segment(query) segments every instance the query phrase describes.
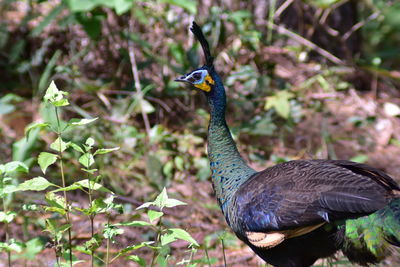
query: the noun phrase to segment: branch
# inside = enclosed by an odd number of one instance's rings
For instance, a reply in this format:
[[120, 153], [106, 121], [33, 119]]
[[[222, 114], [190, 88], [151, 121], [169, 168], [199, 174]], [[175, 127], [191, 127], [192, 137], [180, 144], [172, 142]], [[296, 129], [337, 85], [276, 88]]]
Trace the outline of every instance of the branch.
[[297, 34], [289, 30], [282, 26], [274, 24], [275, 23], [268, 23], [269, 27], [271, 27], [279, 33], [287, 36], [304, 45], [312, 49], [335, 64], [344, 65], [345, 63], [340, 59], [335, 56], [324, 49], [318, 46], [312, 42]]
[[[143, 98], [142, 90], [140, 82], [139, 75], [135, 58], [135, 51], [133, 41], [129, 39], [128, 42], [128, 47], [129, 57], [131, 62], [132, 72], [134, 80], [134, 84], [139, 98], [139, 102], [141, 106], [141, 112], [145, 126], [147, 136], [150, 136], [150, 129], [151, 131], [149, 120], [147, 114], [143, 109], [141, 103], [141, 101]], [[131, 18], [129, 21], [129, 28], [130, 32], [134, 33], [133, 21]]]

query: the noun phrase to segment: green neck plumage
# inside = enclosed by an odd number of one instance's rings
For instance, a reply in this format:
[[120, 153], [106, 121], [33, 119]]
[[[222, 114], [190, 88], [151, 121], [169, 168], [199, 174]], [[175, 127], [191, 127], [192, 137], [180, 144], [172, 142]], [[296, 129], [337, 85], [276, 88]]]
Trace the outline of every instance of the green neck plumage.
[[213, 90], [207, 94], [206, 93], [211, 115], [208, 133], [208, 155], [210, 162], [210, 166], [212, 173], [212, 182], [220, 205], [224, 213], [226, 213], [226, 209], [232, 196], [242, 183], [246, 181], [256, 171], [249, 167], [239, 153], [226, 123], [225, 116], [226, 102], [225, 89], [219, 76], [212, 70], [211, 75], [215, 83]]

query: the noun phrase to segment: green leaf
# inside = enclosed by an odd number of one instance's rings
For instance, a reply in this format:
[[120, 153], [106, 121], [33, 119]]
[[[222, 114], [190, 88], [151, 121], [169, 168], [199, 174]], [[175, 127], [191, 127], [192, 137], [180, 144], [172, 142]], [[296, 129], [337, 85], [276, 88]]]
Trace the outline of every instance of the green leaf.
[[116, 225], [107, 224], [106, 225], [103, 231], [103, 234], [106, 239], [111, 239], [115, 236], [123, 234], [124, 230], [115, 226]]
[[[140, 99], [140, 105], [141, 111], [147, 114], [153, 113], [155, 110], [155, 109], [151, 103], [144, 99]], [[139, 112], [138, 110], [137, 112]]]
[[17, 258], [30, 260], [34, 260], [37, 255], [38, 254], [43, 250], [46, 244], [46, 242], [42, 239], [38, 237], [36, 237], [26, 242], [26, 245], [23, 251], [22, 250], [22, 254], [14, 255]]
[[95, 161], [94, 162], [94, 158], [92, 154], [90, 153], [86, 153], [84, 154], [79, 158], [79, 162], [85, 167], [88, 168], [92, 165], [93, 165]]
[[16, 216], [16, 213], [14, 212], [8, 211], [7, 213], [2, 211], [0, 211], [0, 222], [5, 223], [9, 223], [13, 221]]
[[289, 99], [293, 98], [294, 94], [284, 90], [285, 91], [281, 91], [277, 92], [274, 96], [267, 97], [265, 108], [267, 110], [272, 108], [276, 108], [275, 109], [280, 116], [286, 119], [288, 119], [290, 112], [290, 104]]
[[54, 193], [58, 192], [71, 191], [79, 189], [82, 189], [82, 186], [76, 183], [72, 183], [74, 184], [68, 186], [59, 188], [55, 190], [50, 191]]
[[58, 152], [62, 152], [66, 150], [65, 149], [69, 146], [69, 142], [67, 142], [67, 143], [63, 141], [61, 137], [58, 137], [51, 145], [50, 143], [50, 148]]
[[75, 119], [75, 118], [70, 120], [68, 123], [68, 124], [76, 126], [79, 126], [88, 124], [97, 120], [99, 118], [95, 117], [97, 118], [85, 119], [87, 118], [81, 119]]
[[[98, 183], [93, 182], [95, 181], [90, 181], [90, 189], [93, 190], [99, 191], [107, 193], [113, 193], [112, 191], [106, 188], [100, 184]], [[85, 179], [74, 183], [86, 188], [89, 188], [89, 180], [87, 179]]]
[[49, 102], [53, 105], [57, 107], [69, 105], [68, 99], [64, 98], [64, 96], [68, 95], [68, 93], [60, 90], [56, 87], [56, 84], [52, 81], [49, 86], [44, 96], [44, 100], [47, 102]]
[[132, 222], [118, 223], [114, 225], [121, 226], [129, 226], [138, 227], [147, 226], [151, 226], [153, 225], [148, 222], [144, 221], [130, 221]]
[[69, 142], [68, 145], [74, 149], [76, 151], [81, 153], [85, 153], [84, 151], [79, 145], [72, 142]]
[[196, 14], [197, 10], [197, 2], [196, 2], [192, 0], [159, 0], [159, 2], [163, 3], [167, 3], [173, 5], [178, 6], [185, 9], [186, 10], [190, 13], [192, 14]]
[[20, 253], [23, 249], [24, 247], [25, 249], [25, 244], [21, 242], [17, 241], [14, 239], [10, 239], [8, 247], [9, 252], [10, 251], [14, 251], [18, 253]]
[[58, 59], [62, 54], [61, 50], [57, 49], [54, 53], [52, 57], [48, 61], [46, 64], [45, 69], [40, 72], [43, 74], [41, 74], [39, 82], [37, 87], [38, 89], [37, 94], [43, 94], [41, 93], [45, 90], [49, 80], [53, 74], [53, 71], [57, 64], [58, 60]]
[[64, 212], [59, 214], [65, 214], [65, 209], [66, 205], [65, 200], [64, 198], [52, 192], [48, 192], [47, 194], [46, 192], [45, 198], [46, 202], [52, 207], [53, 207], [64, 210], [62, 211]]
[[29, 134], [31, 130], [38, 128], [42, 129], [43, 128], [48, 127], [49, 125], [48, 123], [38, 122], [37, 123], [33, 123], [29, 125], [25, 128], [25, 132], [24, 130], [26, 136], [28, 137], [26, 138], [29, 138]]
[[165, 203], [165, 207], [168, 207], [169, 208], [181, 205], [187, 205], [186, 203], [176, 199], [168, 198], [166, 202]]
[[89, 137], [89, 139], [88, 137], [85, 143], [87, 146], [92, 147], [94, 145], [95, 141], [93, 138]]
[[178, 156], [177, 155], [174, 159], [174, 162], [176, 167], [179, 171], [183, 171], [184, 169], [184, 161], [182, 157]]
[[55, 236], [55, 235], [59, 235], [68, 230], [71, 226], [71, 224], [67, 224], [59, 225], [58, 224], [57, 220], [53, 219], [46, 219], [46, 227], [45, 231], [47, 231], [51, 233]]
[[100, 235], [96, 233], [97, 234], [94, 234], [92, 238], [84, 243], [84, 246], [87, 250], [94, 251], [101, 246], [101, 245], [103, 241], [103, 237]]
[[135, 262], [141, 267], [146, 267], [146, 263], [145, 259], [140, 257], [136, 255], [131, 255], [126, 258], [129, 260], [131, 260]]
[[121, 15], [128, 11], [132, 8], [133, 4], [133, 0], [114, 0], [115, 5], [114, 7], [117, 14], [117, 15]]
[[97, 6], [98, 4], [98, 2], [97, 1], [89, 0], [67, 0], [67, 3], [72, 12], [86, 12], [91, 10]]
[[164, 215], [164, 213], [162, 212], [152, 210], [148, 210], [147, 214], [149, 218], [150, 222], [152, 222], [157, 219]]
[[4, 171], [7, 173], [17, 172], [21, 172], [28, 173], [29, 172], [29, 168], [22, 162], [18, 161], [11, 161], [13, 162], [9, 162], [4, 165]]
[[162, 235], [161, 238], [161, 245], [163, 246], [175, 241], [179, 239], [182, 240], [189, 242], [192, 245], [199, 246], [199, 245], [196, 240], [195, 240], [191, 237], [189, 233], [182, 229], [176, 228], [170, 228], [172, 229], [168, 229], [167, 233]]
[[56, 186], [55, 184], [51, 183], [46, 179], [43, 177], [36, 177], [19, 184], [18, 187], [15, 189], [18, 191], [30, 191], [28, 190], [35, 191], [40, 191], [44, 190], [50, 186]]
[[65, 5], [61, 3], [62, 4], [57, 4], [44, 18], [31, 32], [30, 35], [34, 37], [36, 37], [42, 32], [44, 28], [50, 24], [51, 22], [55, 20], [58, 15], [62, 12], [65, 7]]
[[145, 202], [145, 203], [136, 208], [136, 210], [137, 210], [150, 207], [151, 205], [155, 205], [154, 202]]
[[168, 199], [168, 197], [167, 192], [165, 186], [162, 191], [156, 198], [154, 202], [154, 205], [160, 208], [160, 209], [164, 208], [166, 203]]
[[95, 151], [94, 156], [100, 154], [104, 154], [109, 153], [113, 151], [119, 150], [121, 148], [119, 147], [116, 147], [112, 148], [105, 148], [99, 149]]
[[42, 171], [45, 174], [48, 167], [56, 162], [58, 156], [54, 154], [46, 152], [41, 152], [38, 157], [38, 164], [39, 164]]

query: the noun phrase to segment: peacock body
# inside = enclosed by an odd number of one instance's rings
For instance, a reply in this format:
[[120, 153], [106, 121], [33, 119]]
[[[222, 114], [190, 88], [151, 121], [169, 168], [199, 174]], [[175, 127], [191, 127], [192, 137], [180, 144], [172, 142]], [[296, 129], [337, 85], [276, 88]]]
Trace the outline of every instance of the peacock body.
[[299, 267], [312, 265], [317, 259], [331, 256], [340, 249], [351, 261], [364, 265], [378, 262], [391, 253], [392, 245], [400, 247], [400, 187], [393, 179], [381, 171], [364, 164], [341, 160], [298, 160], [282, 163], [258, 172], [248, 166], [236, 148], [225, 119], [226, 99], [224, 86], [221, 79], [215, 70], [207, 42], [197, 24], [193, 23], [191, 30], [201, 43], [206, 59], [206, 65], [177, 79], [177, 81], [188, 83], [205, 93], [210, 110], [210, 120], [208, 132], [208, 153], [212, 175], [212, 181], [219, 205], [228, 224], [239, 238], [244, 242], [258, 255], [267, 262], [277, 267]]

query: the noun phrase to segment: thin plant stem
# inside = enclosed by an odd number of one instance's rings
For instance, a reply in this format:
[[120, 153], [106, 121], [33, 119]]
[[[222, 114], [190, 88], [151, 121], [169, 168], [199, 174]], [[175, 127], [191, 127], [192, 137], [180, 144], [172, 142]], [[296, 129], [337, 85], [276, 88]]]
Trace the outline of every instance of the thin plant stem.
[[[9, 223], [7, 222], [5, 222], [5, 228], [6, 242], [8, 245], [10, 236], [9, 233]], [[7, 250], [7, 256], [8, 266], [11, 267], [11, 251], [9, 250]], [[3, 197], [3, 211], [6, 215], [8, 210], [5, 199]], [[4, 177], [4, 175], [1, 179], [1, 183], [3, 183]], [[2, 187], [3, 189], [3, 186]]]
[[[89, 173], [87, 173], [88, 187], [89, 206], [90, 211], [92, 207], [92, 190], [90, 177]], [[91, 237], [93, 240], [94, 234], [94, 220], [95, 216], [94, 214], [90, 214], [89, 217], [90, 221], [91, 233]], [[94, 267], [94, 256], [95, 250], [94, 248], [91, 252], [91, 267]], [[89, 157], [87, 157], [87, 168], [89, 168], [89, 161], [90, 161]], [[108, 264], [108, 261], [107, 262]]]
[[190, 256], [189, 261], [187, 264], [187, 266], [190, 266], [191, 262], [192, 264], [194, 254], [195, 252], [196, 251], [192, 248]]
[[60, 267], [60, 262], [57, 250], [58, 245], [56, 244], [54, 251], [55, 251], [56, 259], [56, 263], [58, 267]]
[[[269, 24], [272, 24], [274, 22], [276, 7], [276, 0], [271, 0], [270, 2], [270, 6], [269, 10], [268, 19]], [[268, 28], [267, 42], [270, 46], [272, 42], [272, 27], [268, 27]]]
[[[64, 171], [63, 164], [62, 147], [62, 143], [60, 125], [60, 121], [57, 107], [55, 107], [55, 112], [57, 121], [58, 131], [57, 129], [57, 134], [59, 142], [59, 151], [58, 151], [60, 162], [60, 167], [62, 183], [62, 187], [64, 188], [66, 187]], [[70, 226], [67, 231], [68, 233], [68, 239], [69, 253], [70, 267], [72, 267], [72, 239], [71, 228], [72, 226], [69, 214], [68, 202], [67, 193], [66, 191], [63, 191], [66, 208], [66, 220], [67, 222]]]
[[[156, 241], [155, 239], [156, 244], [158, 244], [160, 239], [162, 230], [161, 223], [162, 220], [161, 217], [157, 224], [157, 230]], [[156, 256], [157, 258], [158, 253], [157, 249], [155, 249], [153, 255], [151, 263], [151, 267], [153, 267], [155, 262]]]
[[223, 255], [224, 266], [227, 267], [226, 257], [225, 253], [225, 249], [224, 240], [221, 238], [222, 249]]
[[[110, 261], [109, 262], [110, 244], [110, 238], [107, 238], [106, 247], [106, 266], [109, 267]], [[110, 218], [108, 213], [107, 215], [107, 222], [108, 226], [110, 222]]]
[[211, 262], [209, 257], [207, 245], [205, 245], [205, 252], [209, 267], [211, 267]]

